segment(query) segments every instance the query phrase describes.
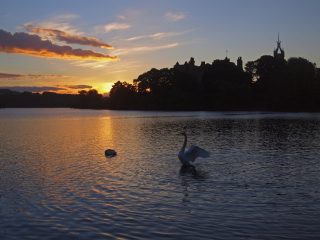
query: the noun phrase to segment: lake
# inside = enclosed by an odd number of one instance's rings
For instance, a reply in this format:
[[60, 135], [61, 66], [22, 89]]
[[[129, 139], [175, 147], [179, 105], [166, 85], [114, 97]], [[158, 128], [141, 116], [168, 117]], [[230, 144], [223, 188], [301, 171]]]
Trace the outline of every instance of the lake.
[[[320, 239], [320, 113], [202, 112], [157, 112], [57, 109], [0, 109], [0, 239]], [[182, 167], [177, 155], [183, 143], [182, 130], [188, 134], [187, 149], [192, 143], [211, 152], [211, 157], [203, 159], [199, 158], [195, 161], [195, 167]], [[108, 148], [116, 150], [118, 156], [106, 157], [103, 152]]]

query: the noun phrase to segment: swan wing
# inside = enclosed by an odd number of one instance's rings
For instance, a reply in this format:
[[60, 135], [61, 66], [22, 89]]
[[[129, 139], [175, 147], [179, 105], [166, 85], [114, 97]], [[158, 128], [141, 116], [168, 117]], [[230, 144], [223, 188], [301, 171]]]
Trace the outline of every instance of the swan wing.
[[186, 154], [185, 155], [190, 161], [194, 162], [197, 157], [199, 157], [206, 158], [210, 156], [210, 152], [207, 151], [197, 146], [192, 145], [188, 151], [184, 153]]

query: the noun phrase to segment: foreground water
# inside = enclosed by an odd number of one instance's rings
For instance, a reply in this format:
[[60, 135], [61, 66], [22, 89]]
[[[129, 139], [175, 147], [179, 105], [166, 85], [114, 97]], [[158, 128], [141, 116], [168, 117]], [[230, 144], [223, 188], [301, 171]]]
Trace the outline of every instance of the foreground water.
[[[0, 239], [7, 239], [289, 239], [320, 239], [320, 114], [246, 113], [170, 112], [133, 112], [62, 109], [1, 109], [0, 114]], [[194, 144], [212, 152], [212, 157], [205, 159], [197, 159], [195, 168], [182, 168], [177, 155], [183, 143], [183, 136], [178, 133], [185, 130], [188, 135], [188, 146]], [[112, 158], [104, 157], [104, 151], [108, 148], [115, 149], [119, 155]]]

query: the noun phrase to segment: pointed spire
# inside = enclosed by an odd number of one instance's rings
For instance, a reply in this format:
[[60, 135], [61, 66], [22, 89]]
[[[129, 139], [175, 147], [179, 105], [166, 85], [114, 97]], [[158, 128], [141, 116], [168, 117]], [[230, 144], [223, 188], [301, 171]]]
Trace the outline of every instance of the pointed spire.
[[280, 50], [281, 52], [281, 41], [279, 39], [279, 33], [278, 31], [278, 36], [277, 47], [277, 51]]
[[279, 31], [278, 34], [277, 48], [274, 50], [274, 57], [280, 58], [284, 59], [284, 51], [282, 47], [281, 49], [281, 43], [279, 35]]

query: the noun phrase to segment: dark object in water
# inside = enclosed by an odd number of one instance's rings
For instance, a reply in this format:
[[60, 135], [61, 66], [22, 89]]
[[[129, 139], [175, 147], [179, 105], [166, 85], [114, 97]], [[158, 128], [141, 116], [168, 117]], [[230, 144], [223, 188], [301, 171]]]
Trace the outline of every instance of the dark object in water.
[[109, 149], [108, 148], [105, 152], [105, 155], [108, 156], [115, 156], [117, 154], [115, 150]]

